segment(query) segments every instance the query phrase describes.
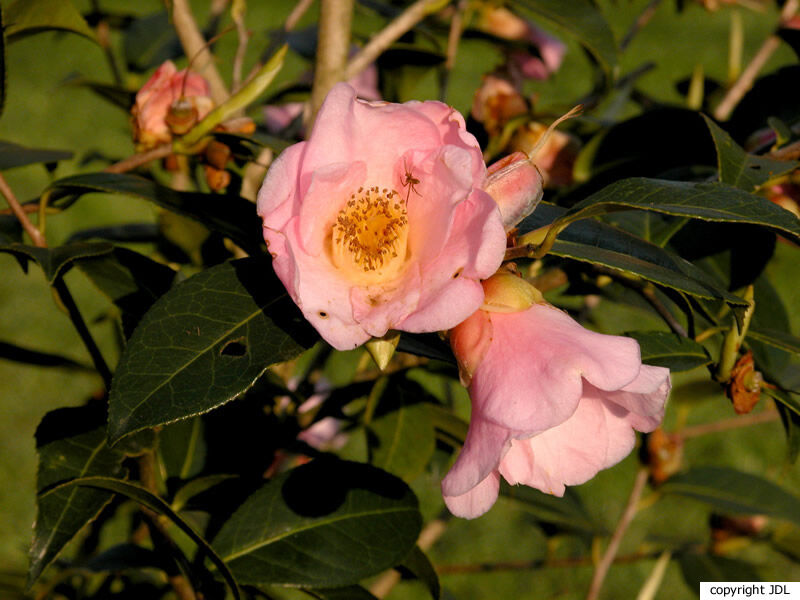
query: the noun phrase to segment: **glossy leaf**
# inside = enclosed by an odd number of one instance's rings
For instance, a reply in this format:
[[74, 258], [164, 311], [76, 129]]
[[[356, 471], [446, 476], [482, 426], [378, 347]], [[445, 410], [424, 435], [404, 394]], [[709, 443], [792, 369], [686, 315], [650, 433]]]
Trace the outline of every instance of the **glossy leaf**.
[[195, 476], [202, 471], [207, 452], [204, 433], [205, 428], [201, 418], [192, 418], [173, 423], [163, 428], [159, 437], [159, 450], [166, 472], [166, 477], [176, 477], [185, 480]]
[[97, 42], [96, 36], [70, 0], [12, 0], [7, 6], [4, 16], [6, 27], [6, 38], [11, 42], [26, 36], [45, 31], [57, 30], [75, 33]]
[[212, 230], [217, 231], [229, 238], [252, 254], [262, 253], [263, 249], [262, 229], [253, 204], [242, 198], [226, 195], [176, 191], [139, 176], [127, 174], [103, 173], [91, 173], [71, 176], [53, 182], [46, 193], [50, 195], [50, 201], [57, 205], [59, 199], [65, 196], [78, 195], [94, 192], [129, 195], [141, 198], [200, 222]]
[[[674, 253], [606, 224], [592, 220], [577, 221], [560, 233], [550, 252], [555, 255], [593, 264], [598, 264], [642, 278], [664, 286], [702, 298], [723, 300], [732, 306], [741, 310], [747, 305], [742, 299], [727, 291], [717, 278]], [[562, 208], [542, 203], [533, 214], [520, 224], [520, 233], [525, 233], [553, 223], [554, 228], [568, 213]]]
[[667, 367], [673, 372], [686, 371], [709, 364], [713, 361], [705, 348], [700, 344], [691, 339], [668, 332], [643, 332], [635, 331], [624, 334], [637, 340], [640, 346], [642, 362], [650, 365]]
[[770, 329], [753, 329], [752, 327], [747, 330], [747, 339], [751, 338], [775, 348], [791, 353], [800, 353], [800, 339], [785, 331], [774, 330]]
[[35, 148], [29, 148], [10, 142], [4, 141], [0, 141], [0, 170], [5, 170], [16, 167], [39, 163], [51, 163], [72, 158], [73, 153], [69, 151], [54, 150]]
[[85, 259], [79, 262], [78, 266], [89, 278], [122, 312], [123, 327], [126, 337], [130, 337], [135, 327], [146, 312], [156, 300], [169, 290], [176, 276], [174, 270], [143, 255], [125, 248], [114, 248], [112, 252], [104, 255]]
[[235, 398], [247, 390], [270, 365], [293, 358], [316, 341], [317, 336], [305, 321], [265, 259], [246, 258], [212, 267], [180, 283], [159, 299], [141, 321], [120, 360], [112, 385], [109, 404], [109, 438], [114, 440], [133, 432], [207, 412]]
[[401, 480], [368, 465], [328, 459], [317, 459], [310, 463], [283, 474], [268, 482], [248, 498], [223, 526], [214, 541], [214, 546], [242, 583], [287, 585], [309, 587], [348, 586], [402, 562], [413, 548], [421, 527], [421, 519], [414, 494]]
[[562, 2], [558, 0], [514, 0], [514, 6], [522, 9], [526, 13], [542, 19], [562, 30], [574, 36], [592, 52], [608, 74], [617, 63], [617, 48], [612, 31], [602, 14], [595, 5], [588, 0], [581, 0], [566, 2]]
[[[435, 451], [435, 432], [427, 403], [415, 402], [415, 395], [390, 381], [389, 388], [380, 402], [378, 410], [385, 413], [375, 417], [370, 424], [368, 439], [371, 460], [371, 464], [395, 475], [409, 482], [422, 472]], [[387, 409], [387, 404], [393, 405]]]
[[763, 197], [748, 193], [724, 183], [698, 183], [641, 178], [628, 178], [611, 184], [572, 207], [556, 220], [553, 226], [557, 232], [579, 220], [603, 215], [613, 211], [634, 208], [710, 221], [757, 224], [768, 227], [787, 237], [800, 241], [800, 220], [790, 212], [779, 207]]
[[571, 488], [567, 488], [563, 497], [557, 497], [526, 486], [509, 486], [502, 483], [500, 491], [503, 495], [516, 501], [521, 509], [529, 513], [537, 520], [557, 525], [567, 530], [590, 533], [597, 533], [602, 530], [585, 508], [578, 493]]
[[761, 514], [790, 521], [800, 525], [800, 499], [770, 481], [758, 476], [728, 468], [718, 467], [697, 467], [686, 473], [670, 478], [661, 488], [663, 493], [676, 494], [692, 498], [706, 503], [721, 511], [738, 513]]
[[16, 243], [0, 245], [0, 251], [12, 254], [16, 257], [25, 269], [27, 269], [27, 260], [33, 260], [41, 267], [48, 282], [52, 285], [55, 280], [73, 265], [75, 261], [110, 254], [114, 248], [111, 244], [103, 242], [92, 243], [80, 242], [77, 243], [49, 248], [43, 248]]
[[712, 135], [718, 156], [719, 179], [722, 183], [729, 184], [746, 191], [751, 192], [769, 180], [793, 170], [799, 165], [794, 161], [777, 161], [764, 157], [748, 154], [731, 138], [729, 134], [708, 117], [702, 115]]
[[232, 574], [208, 542], [174, 511], [160, 498], [140, 485], [123, 480], [99, 476], [89, 476], [71, 480], [61, 485], [57, 489], [73, 490], [82, 487], [109, 491], [126, 496], [158, 514], [166, 516], [180, 529], [194, 541], [220, 572], [237, 600], [241, 597], [239, 592], [238, 585]]
[[183, 509], [193, 497], [206, 491], [228, 480], [236, 477], [236, 475], [222, 474], [217, 474], [198, 478], [191, 481], [179, 489], [175, 493], [172, 504], [172, 508], [177, 512]]
[[765, 393], [797, 415], [800, 415], [800, 400], [796, 395], [783, 390], [767, 386], [762, 387], [763, 394]]
[[33, 583], [64, 547], [87, 523], [94, 519], [112, 496], [104, 491], [59, 487], [59, 484], [77, 477], [100, 475], [111, 477], [121, 477], [126, 475], [121, 463], [127, 454], [142, 450], [139, 444], [125, 444], [112, 448], [107, 445], [104, 424], [104, 411], [87, 406], [72, 408], [61, 408], [46, 414], [37, 429], [36, 437], [39, 466], [37, 480], [37, 516], [30, 553], [29, 583]]

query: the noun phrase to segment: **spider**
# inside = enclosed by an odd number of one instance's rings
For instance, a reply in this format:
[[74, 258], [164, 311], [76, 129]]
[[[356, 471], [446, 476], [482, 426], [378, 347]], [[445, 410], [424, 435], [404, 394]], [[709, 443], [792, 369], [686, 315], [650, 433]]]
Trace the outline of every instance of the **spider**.
[[420, 184], [420, 180], [412, 176], [412, 172], [408, 169], [405, 157], [404, 160], [405, 178], [401, 185], [404, 187], [408, 187], [409, 189], [407, 195], [406, 202], [407, 204], [410, 197], [411, 190], [412, 191], [419, 196], [421, 196], [414, 186]]

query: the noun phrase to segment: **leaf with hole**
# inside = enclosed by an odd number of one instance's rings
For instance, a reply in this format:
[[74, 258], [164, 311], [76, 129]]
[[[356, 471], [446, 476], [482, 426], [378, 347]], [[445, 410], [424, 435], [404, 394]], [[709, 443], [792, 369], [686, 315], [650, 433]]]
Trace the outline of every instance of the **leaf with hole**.
[[109, 402], [109, 436], [112, 441], [138, 430], [165, 424], [207, 412], [237, 397], [249, 389], [270, 365], [294, 358], [319, 338], [302, 316], [275, 275], [267, 258], [246, 258], [215, 266], [193, 276], [174, 287], [157, 301], [145, 315], [131, 337], [114, 375]]
[[269, 481], [249, 497], [222, 527], [212, 544], [242, 584], [273, 584], [319, 588], [350, 585], [402, 562], [413, 548], [421, 527], [421, 518], [414, 493], [400, 480], [369, 465], [319, 458], [306, 465], [296, 468]]

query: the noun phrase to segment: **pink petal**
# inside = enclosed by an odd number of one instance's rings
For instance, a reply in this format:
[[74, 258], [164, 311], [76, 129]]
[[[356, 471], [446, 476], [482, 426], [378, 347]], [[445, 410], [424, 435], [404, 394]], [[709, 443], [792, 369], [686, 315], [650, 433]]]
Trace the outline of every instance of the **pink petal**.
[[456, 496], [443, 495], [444, 501], [450, 511], [456, 516], [463, 518], [472, 519], [480, 516], [489, 510], [493, 505], [498, 497], [499, 485], [499, 476], [495, 470], [481, 482], [464, 494]]
[[642, 365], [639, 374], [635, 380], [618, 391], [606, 392], [606, 397], [610, 400], [631, 412], [644, 416], [658, 416], [659, 420], [663, 415], [665, 403], [671, 388], [669, 368]]
[[484, 189], [489, 193], [498, 205], [502, 218], [504, 228], [508, 230], [515, 226], [533, 211], [543, 196], [543, 180], [540, 172], [524, 153], [516, 152], [491, 165], [488, 170], [488, 178]]
[[584, 396], [573, 416], [560, 425], [528, 439], [514, 441], [499, 466], [500, 473], [511, 484], [522, 484], [562, 497], [566, 485], [576, 485], [586, 482], [600, 471], [617, 463], [630, 453], [635, 443], [635, 434], [628, 420], [629, 413], [620, 407], [597, 396]]
[[509, 442], [515, 432], [484, 419], [477, 415], [472, 416], [464, 445], [456, 461], [441, 483], [444, 496], [461, 496], [476, 486], [488, 476], [496, 467], [509, 446]]
[[490, 313], [495, 335], [493, 343], [474, 375], [470, 389], [475, 409], [484, 417], [511, 428], [534, 434], [553, 427], [566, 420], [576, 409], [583, 390], [583, 377], [601, 389], [614, 390], [622, 388], [638, 376], [640, 364], [638, 343], [629, 338], [599, 334], [585, 329], [563, 312], [548, 305], [537, 304], [525, 311], [516, 313]]
[[295, 191], [299, 183], [297, 175], [299, 171], [305, 144], [301, 142], [286, 149], [273, 162], [258, 193], [257, 202], [257, 213], [263, 218], [264, 226], [276, 230], [282, 230], [294, 213], [299, 211], [300, 204]]

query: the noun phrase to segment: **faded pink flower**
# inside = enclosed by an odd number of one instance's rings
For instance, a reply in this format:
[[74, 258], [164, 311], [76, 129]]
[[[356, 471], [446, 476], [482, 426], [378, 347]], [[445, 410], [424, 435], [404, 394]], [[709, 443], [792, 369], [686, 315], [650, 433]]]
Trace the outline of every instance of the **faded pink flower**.
[[503, 260], [506, 238], [498, 208], [484, 188], [487, 176], [478, 142], [466, 131], [463, 117], [448, 105], [433, 101], [398, 104], [357, 100], [354, 88], [342, 82], [332, 89], [321, 108], [309, 140], [287, 148], [273, 164], [258, 195], [258, 213], [263, 217], [264, 235], [273, 258], [273, 268], [304, 315], [329, 343], [340, 350], [353, 348], [392, 329], [413, 332], [429, 332], [451, 328], [473, 313], [484, 301], [480, 280], [493, 274]]
[[202, 76], [185, 70], [177, 71], [173, 62], [168, 60], [159, 67], [136, 95], [135, 103], [131, 110], [134, 124], [134, 139], [141, 148], [146, 149], [171, 141], [173, 133], [184, 133], [189, 130], [174, 131], [176, 126], [180, 128], [187, 124], [189, 128], [208, 114], [214, 107], [207, 81]]
[[441, 484], [448, 509], [459, 517], [474, 518], [486, 512], [496, 501], [501, 475], [511, 484], [524, 484], [561, 497], [567, 485], [578, 485], [626, 457], [635, 445], [635, 430], [647, 432], [655, 429], [661, 420], [670, 386], [669, 369], [642, 365], [637, 341], [625, 337], [605, 335], [586, 330], [560, 310], [535, 300], [538, 293], [524, 291], [525, 282], [504, 272], [487, 281], [487, 304], [451, 332], [451, 344], [471, 396], [472, 412], [467, 439], [457, 460]]
[[507, 78], [489, 73], [483, 77], [481, 85], [475, 93], [471, 110], [472, 117], [483, 125], [489, 136], [497, 136], [501, 134], [504, 127], [511, 119], [529, 113], [529, 108], [527, 102], [521, 93]]
[[543, 80], [559, 69], [566, 51], [566, 46], [563, 42], [502, 6], [488, 5], [482, 12], [479, 26], [484, 30], [496, 36], [510, 40], [526, 42], [537, 49], [539, 56], [520, 50], [512, 50], [509, 54], [509, 65], [515, 78]]

